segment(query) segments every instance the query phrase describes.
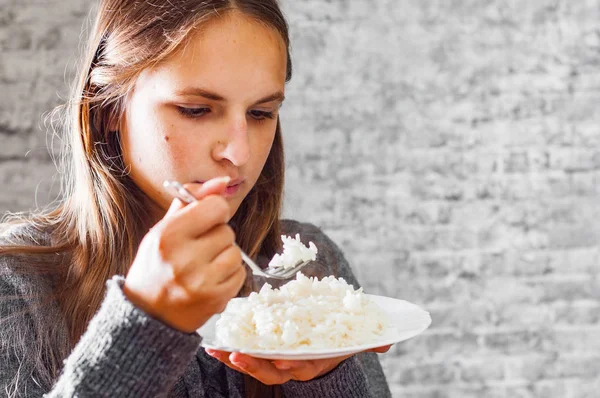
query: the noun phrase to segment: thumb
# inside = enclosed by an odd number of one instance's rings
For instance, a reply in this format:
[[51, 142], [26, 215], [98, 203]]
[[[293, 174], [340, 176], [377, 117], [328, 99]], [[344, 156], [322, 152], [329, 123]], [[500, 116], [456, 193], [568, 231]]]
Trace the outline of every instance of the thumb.
[[223, 195], [231, 179], [228, 175], [224, 177], [217, 177], [207, 181], [201, 185], [199, 184], [184, 184], [184, 187], [190, 191], [195, 198], [199, 200], [207, 196], [212, 195]]

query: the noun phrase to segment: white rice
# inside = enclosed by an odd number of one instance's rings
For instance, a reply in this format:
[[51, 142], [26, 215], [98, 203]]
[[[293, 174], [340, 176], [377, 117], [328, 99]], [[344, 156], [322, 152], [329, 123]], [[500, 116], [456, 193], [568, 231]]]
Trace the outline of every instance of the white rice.
[[343, 279], [329, 276], [320, 280], [298, 273], [295, 280], [290, 281], [279, 289], [273, 289], [269, 284], [265, 284], [259, 293], [253, 293], [247, 298], [235, 298], [230, 301], [216, 324], [216, 338], [218, 344], [231, 347], [263, 350], [339, 348], [369, 343], [378, 339], [384, 332], [388, 324], [387, 315], [359, 289], [357, 291]]
[[303, 244], [300, 239], [300, 235], [296, 234], [295, 238], [289, 237], [285, 235], [280, 235], [283, 242], [283, 254], [275, 254], [268, 266], [274, 268], [282, 267], [285, 269], [293, 268], [298, 262], [311, 260], [314, 261], [318, 252], [317, 248], [313, 242], [310, 242], [308, 247]]

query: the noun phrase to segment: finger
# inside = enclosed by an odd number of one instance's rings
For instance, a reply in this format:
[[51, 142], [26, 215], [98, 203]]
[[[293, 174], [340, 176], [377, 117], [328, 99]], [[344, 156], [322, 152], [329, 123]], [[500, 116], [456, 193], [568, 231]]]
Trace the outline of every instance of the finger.
[[272, 362], [274, 366], [280, 370], [284, 370], [286, 371], [298, 368], [304, 365], [300, 362], [307, 362], [305, 361], [301, 361], [281, 360], [276, 360]]
[[243, 267], [239, 267], [237, 271], [227, 279], [217, 285], [214, 291], [216, 296], [223, 297], [227, 297], [231, 298], [236, 296], [244, 284], [246, 277], [246, 269]]
[[247, 373], [244, 370], [232, 364], [229, 358], [230, 353], [228, 352], [209, 349], [205, 349], [206, 353], [210, 356], [218, 360], [230, 368], [243, 373]]
[[217, 281], [218, 284], [222, 284], [236, 274], [241, 269], [245, 271], [243, 264], [239, 247], [236, 245], [232, 244], [216, 256], [206, 270], [221, 276]]
[[[184, 184], [184, 187], [198, 200], [212, 194], [221, 195], [224, 193], [231, 178], [227, 176], [225, 177], [219, 177], [209, 180], [202, 185], [193, 183]], [[177, 198], [174, 198], [164, 218], [166, 218], [187, 205]]]
[[190, 204], [173, 214], [167, 222], [165, 226], [165, 233], [169, 234], [169, 238], [181, 240], [198, 237], [209, 231], [217, 225], [226, 223], [229, 219], [230, 208], [227, 202], [223, 197], [215, 195], [210, 195], [196, 202]]
[[206, 353], [212, 357], [220, 360], [225, 359], [226, 357], [227, 361], [230, 354], [230, 352], [223, 351], [206, 348], [205, 351]]
[[174, 198], [167, 212], [164, 217], [165, 219], [169, 217], [177, 211], [179, 210], [185, 206], [183, 202], [177, 198]]
[[229, 355], [229, 362], [236, 367], [243, 370], [246, 373], [267, 385], [283, 384], [291, 379], [291, 375], [286, 371], [281, 371], [274, 366], [270, 361], [245, 355], [238, 352], [234, 352]]
[[195, 198], [199, 200], [207, 196], [212, 195], [222, 195], [225, 191], [229, 182], [231, 180], [229, 176], [222, 177], [217, 177], [207, 181], [203, 184], [193, 183], [187, 183], [183, 185]]
[[190, 263], [178, 270], [178, 281], [187, 288], [190, 292], [202, 292], [209, 288], [213, 297], [229, 299], [238, 293], [243, 285], [246, 278], [246, 271], [239, 259], [239, 255], [236, 255], [234, 246], [231, 246], [218, 256], [216, 261], [203, 265], [200, 259], [197, 263]]
[[370, 349], [365, 352], [368, 352], [383, 353], [388, 352], [392, 345], [386, 345], [388, 346], [375, 347], [377, 348]]
[[[188, 272], [197, 273], [197, 264], [207, 264], [206, 272], [213, 272], [218, 273], [223, 271], [214, 267], [213, 262], [220, 261], [219, 266], [223, 267], [226, 260], [235, 260], [234, 256], [222, 257], [223, 252], [228, 253], [230, 248], [234, 247], [235, 239], [235, 234], [230, 226], [226, 224], [221, 224], [216, 226], [202, 236], [202, 239], [196, 239], [191, 241], [181, 248], [181, 257], [189, 259], [187, 268], [179, 270], [184, 278]], [[232, 254], [236, 253], [233, 250]], [[227, 268], [226, 272], [229, 272]]]
[[348, 356], [307, 361], [287, 361], [282, 365], [285, 367], [290, 367], [288, 371], [294, 380], [305, 381], [310, 380], [328, 373], [337, 367], [342, 362], [353, 355], [346, 355]]

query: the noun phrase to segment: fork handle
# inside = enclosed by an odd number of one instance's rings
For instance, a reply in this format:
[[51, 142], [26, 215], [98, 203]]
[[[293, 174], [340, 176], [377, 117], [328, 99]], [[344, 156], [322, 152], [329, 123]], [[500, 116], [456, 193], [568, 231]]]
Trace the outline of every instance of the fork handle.
[[252, 269], [253, 273], [253, 274], [262, 276], [267, 277], [271, 277], [271, 276], [263, 272], [254, 262], [237, 244], [235, 244], [240, 250], [241, 256], [244, 262]]

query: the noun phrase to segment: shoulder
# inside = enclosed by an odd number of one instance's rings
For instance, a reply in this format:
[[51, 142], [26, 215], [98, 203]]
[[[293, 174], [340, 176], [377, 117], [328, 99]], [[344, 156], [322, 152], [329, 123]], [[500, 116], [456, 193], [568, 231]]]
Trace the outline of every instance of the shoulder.
[[343, 252], [340, 248], [323, 230], [314, 224], [285, 219], [280, 221], [280, 228], [282, 234], [294, 236], [299, 233], [302, 243], [307, 244], [312, 241], [318, 249], [317, 260], [312, 264], [308, 265], [303, 271], [306, 275], [321, 277], [332, 275], [344, 278], [348, 283], [352, 284], [356, 288], [360, 287], [346, 258]]
[[312, 242], [316, 245], [320, 253], [337, 256], [343, 256], [342, 252], [335, 242], [319, 227], [313, 224], [294, 220], [289, 220], [285, 219], [280, 221], [280, 229], [282, 234], [290, 236], [300, 235], [301, 241], [305, 244]]
[[325, 234], [320, 228], [313, 224], [289, 219], [281, 219], [280, 222], [280, 227], [282, 234], [293, 235], [298, 233], [302, 236], [325, 236]]
[[303, 222], [288, 219], [280, 220], [280, 229], [282, 234], [295, 236], [296, 234], [300, 234], [301, 240], [306, 243], [308, 240], [312, 240], [315, 244], [319, 242], [338, 251], [340, 250], [337, 245], [327, 234], [322, 228], [311, 223]]
[[25, 246], [48, 246], [50, 243], [50, 235], [48, 231], [29, 222], [21, 222], [17, 223], [0, 223], [0, 246], [4, 245]]
[[24, 247], [48, 246], [50, 242], [49, 234], [32, 224], [28, 223], [20, 223], [18, 224], [1, 224], [0, 241], [0, 277], [1, 287], [0, 296], [5, 296], [13, 294], [18, 294], [25, 297], [30, 297], [39, 292], [47, 293], [52, 290], [52, 284], [50, 278], [51, 273], [46, 271], [51, 270], [58, 256], [55, 254], [25, 253], [17, 248]]
[[[55, 359], [57, 347], [66, 347], [68, 343], [68, 333], [66, 322], [56, 299], [52, 276], [49, 257], [38, 254], [8, 253], [2, 249], [12, 250], [16, 246], [47, 246], [47, 236], [33, 226], [25, 223], [16, 225], [4, 225], [0, 237], [0, 326], [0, 358], [5, 358], [4, 367], [0, 364], [0, 385], [9, 378], [23, 385], [22, 389], [31, 387], [30, 383], [33, 379], [37, 386], [43, 385], [42, 389], [49, 388], [50, 373], [57, 363]], [[17, 369], [15, 374], [12, 369]]]

